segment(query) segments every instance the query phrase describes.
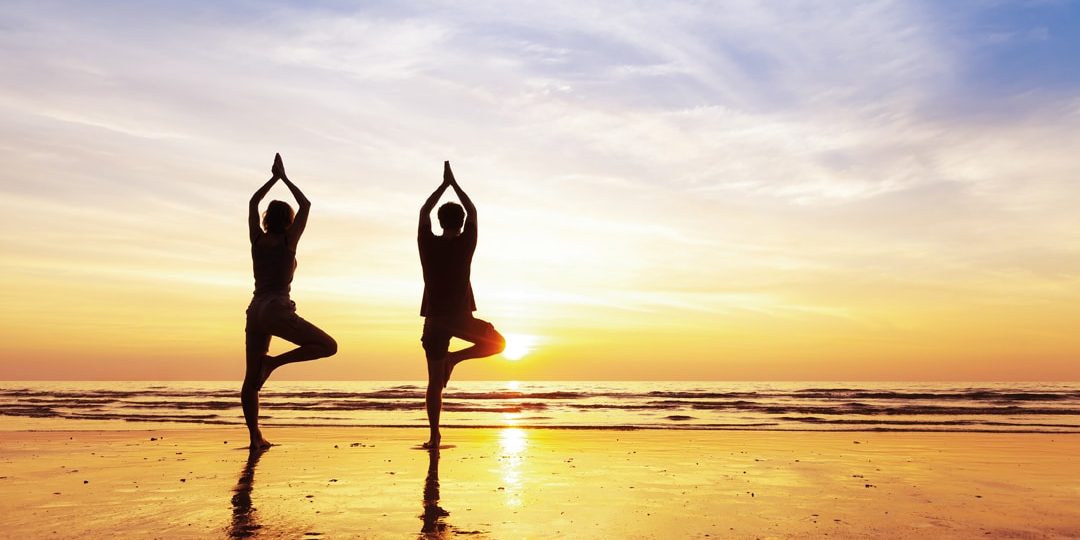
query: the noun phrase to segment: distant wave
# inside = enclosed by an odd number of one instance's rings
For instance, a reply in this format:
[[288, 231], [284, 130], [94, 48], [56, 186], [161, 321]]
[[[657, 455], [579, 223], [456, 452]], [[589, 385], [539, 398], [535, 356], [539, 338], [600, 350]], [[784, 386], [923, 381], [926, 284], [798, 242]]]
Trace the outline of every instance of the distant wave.
[[[525, 383], [510, 389], [498, 383], [462, 382], [444, 394], [445, 423], [460, 427], [507, 425], [568, 429], [735, 429], [867, 431], [990, 431], [1080, 433], [1080, 384], [990, 383], [982, 385], [872, 383], [840, 386], [787, 383], [600, 383], [578, 382]], [[38, 422], [173, 423], [237, 425], [243, 423], [236, 383], [0, 383], [0, 417], [8, 418], [5, 423], [17, 426]], [[369, 382], [315, 383], [281, 383], [262, 392], [262, 408], [268, 425], [387, 426], [424, 426], [424, 385]]]

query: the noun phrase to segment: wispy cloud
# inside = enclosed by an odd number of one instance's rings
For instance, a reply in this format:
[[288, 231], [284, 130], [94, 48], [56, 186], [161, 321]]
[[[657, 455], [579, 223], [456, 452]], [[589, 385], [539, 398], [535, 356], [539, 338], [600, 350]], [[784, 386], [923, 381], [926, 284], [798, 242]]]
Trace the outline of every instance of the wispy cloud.
[[[1024, 53], [1060, 68], [1076, 44], [1060, 27], [1076, 6], [921, 2], [611, 3], [418, 2], [355, 6], [287, 2], [175, 4], [7, 2], [0, 10], [0, 159], [5, 165], [3, 225], [20, 233], [0, 240], [2, 280], [25, 266], [74, 269], [87, 281], [112, 264], [136, 282], [154, 273], [182, 287], [247, 280], [243, 203], [265, 176], [276, 150], [316, 205], [301, 255], [297, 294], [311, 293], [325, 307], [374, 293], [382, 310], [419, 278], [413, 239], [417, 206], [438, 181], [441, 160], [450, 158], [481, 208], [483, 229], [475, 267], [482, 310], [523, 315], [512, 299], [541, 298], [575, 311], [576, 325], [631, 312], [641, 328], [694, 319], [693, 329], [730, 322], [743, 310], [784, 319], [890, 317], [879, 305], [896, 301], [895, 289], [919, 290], [904, 316], [932, 309], [934, 291], [953, 290], [953, 302], [1027, 301], [1050, 291], [1074, 302], [1080, 266], [1080, 190], [1075, 189], [1075, 148], [1080, 147], [1080, 80], [1017, 66], [1010, 55]], [[1012, 73], [1021, 81], [992, 93], [981, 86]], [[1031, 22], [1010, 26], [1000, 9], [1025, 10]], [[335, 300], [333, 289], [351, 280], [362, 282]], [[396, 308], [414, 311], [416, 299], [401, 297]]]

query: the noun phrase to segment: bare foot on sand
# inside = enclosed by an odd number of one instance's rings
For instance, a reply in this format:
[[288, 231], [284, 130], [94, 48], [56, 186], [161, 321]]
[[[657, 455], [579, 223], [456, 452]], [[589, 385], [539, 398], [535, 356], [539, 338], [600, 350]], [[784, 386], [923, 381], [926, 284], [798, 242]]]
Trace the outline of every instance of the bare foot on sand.
[[438, 449], [441, 442], [441, 437], [434, 437], [420, 446], [424, 449]]
[[273, 444], [261, 436], [260, 435], [257, 439], [253, 438], [248, 448], [251, 452], [264, 451], [270, 448]]

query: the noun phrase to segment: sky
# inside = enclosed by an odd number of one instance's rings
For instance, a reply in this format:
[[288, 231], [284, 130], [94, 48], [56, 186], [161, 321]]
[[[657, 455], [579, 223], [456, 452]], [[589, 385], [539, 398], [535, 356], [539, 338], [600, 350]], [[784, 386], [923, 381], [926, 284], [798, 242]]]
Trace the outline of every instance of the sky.
[[[479, 240], [472, 273], [479, 317], [493, 322], [525, 356], [469, 361], [454, 372], [465, 380], [1080, 380], [1080, 3], [1072, 1], [662, 2], [13, 2], [0, 7], [0, 302], [0, 379], [213, 380], [242, 377], [244, 311], [253, 291], [245, 202], [267, 178], [275, 151], [281, 153], [290, 176], [313, 202], [291, 293], [301, 314], [339, 340], [335, 357], [286, 367], [275, 378], [318, 380], [422, 380], [426, 373], [420, 344], [422, 279], [415, 241], [418, 208], [441, 180], [442, 160], [451, 160], [460, 183], [478, 206]], [[267, 197], [292, 201], [280, 185]]]

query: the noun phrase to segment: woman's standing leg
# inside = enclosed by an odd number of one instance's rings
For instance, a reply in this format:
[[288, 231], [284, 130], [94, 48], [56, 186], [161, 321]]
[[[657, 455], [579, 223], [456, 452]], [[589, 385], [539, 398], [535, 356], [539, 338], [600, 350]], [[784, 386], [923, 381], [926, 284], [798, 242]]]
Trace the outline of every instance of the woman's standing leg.
[[259, 391], [264, 380], [263, 371], [271, 336], [267, 334], [248, 330], [246, 334], [246, 369], [241, 391], [241, 399], [243, 411], [250, 438], [250, 449], [255, 450], [268, 447], [270, 443], [264, 439], [258, 426], [259, 404]]

